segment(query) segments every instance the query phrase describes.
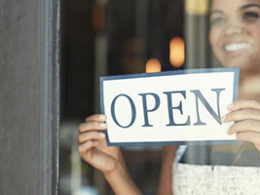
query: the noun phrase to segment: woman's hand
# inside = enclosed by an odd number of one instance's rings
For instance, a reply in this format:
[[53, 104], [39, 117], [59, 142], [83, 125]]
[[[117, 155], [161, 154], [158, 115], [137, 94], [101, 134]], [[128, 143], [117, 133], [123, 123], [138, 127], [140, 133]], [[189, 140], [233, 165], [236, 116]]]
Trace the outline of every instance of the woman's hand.
[[233, 121], [237, 122], [233, 124], [230, 128], [228, 132], [229, 135], [236, 133], [236, 135], [237, 139], [242, 141], [251, 142], [255, 144], [256, 148], [260, 151], [260, 101], [258, 100], [239, 100], [228, 106], [229, 111], [230, 111], [227, 115], [222, 118], [222, 122], [229, 122]]
[[79, 132], [78, 140], [79, 146], [79, 152], [84, 161], [90, 164], [101, 171], [105, 174], [113, 171], [118, 163], [120, 163], [121, 155], [120, 149], [117, 147], [108, 147], [106, 142], [105, 135], [104, 131], [106, 130], [106, 117], [101, 114], [97, 114], [86, 118], [85, 122], [80, 124], [78, 128]]
[[80, 124], [78, 129], [79, 131], [78, 141], [79, 143], [79, 152], [84, 161], [90, 164], [97, 169], [103, 172], [106, 179], [112, 188], [115, 194], [133, 195], [140, 195], [141, 193], [129, 175], [123, 158], [120, 149], [117, 147], [108, 147], [105, 138], [106, 122], [106, 117], [100, 114], [96, 114], [91, 116], [87, 118], [85, 122]]

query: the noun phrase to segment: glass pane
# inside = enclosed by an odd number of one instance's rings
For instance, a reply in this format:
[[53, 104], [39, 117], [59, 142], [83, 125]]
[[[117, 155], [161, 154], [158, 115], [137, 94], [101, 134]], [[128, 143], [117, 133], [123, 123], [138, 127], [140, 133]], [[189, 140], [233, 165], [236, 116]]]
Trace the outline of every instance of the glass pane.
[[[106, 75], [119, 75], [203, 68], [240, 67], [240, 77], [238, 93], [238, 99], [248, 99], [242, 102], [238, 101], [231, 109], [233, 114], [228, 116], [235, 125], [233, 129], [241, 140], [231, 144], [221, 143], [217, 144], [187, 144], [179, 146], [169, 145], [170, 146], [121, 147], [122, 154], [126, 162], [127, 170], [131, 178], [143, 194], [171, 194], [191, 194], [195, 191], [199, 194], [252, 194], [260, 192], [259, 185], [256, 184], [260, 173], [259, 167], [260, 163], [259, 154], [260, 146], [259, 123], [259, 100], [260, 94], [259, 85], [260, 61], [259, 57], [260, 1], [232, 0], [132, 0], [106, 0], [78, 1], [66, 0], [64, 4], [64, 13], [66, 17], [64, 24], [64, 58], [61, 139], [61, 171], [60, 194], [115, 194], [102, 173], [91, 165], [80, 158], [77, 141], [79, 124], [84, 122], [85, 118], [100, 112], [99, 87], [99, 77]], [[122, 187], [125, 180], [121, 178], [117, 183], [119, 189], [127, 190], [127, 187]], [[98, 162], [108, 162], [103, 159]]]

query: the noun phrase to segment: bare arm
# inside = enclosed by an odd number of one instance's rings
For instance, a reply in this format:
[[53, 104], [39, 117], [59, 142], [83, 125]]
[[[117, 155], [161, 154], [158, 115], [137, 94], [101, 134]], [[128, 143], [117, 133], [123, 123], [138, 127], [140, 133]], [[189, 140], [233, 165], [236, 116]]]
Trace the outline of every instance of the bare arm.
[[176, 152], [178, 147], [176, 146], [165, 146], [163, 149], [162, 157], [162, 161], [160, 177], [159, 182], [158, 191], [158, 195], [173, 195], [172, 186], [172, 165], [175, 158]]
[[123, 164], [121, 162], [114, 171], [109, 173], [104, 174], [105, 177], [108, 182], [116, 195], [141, 195], [141, 193], [129, 175], [127, 170]]

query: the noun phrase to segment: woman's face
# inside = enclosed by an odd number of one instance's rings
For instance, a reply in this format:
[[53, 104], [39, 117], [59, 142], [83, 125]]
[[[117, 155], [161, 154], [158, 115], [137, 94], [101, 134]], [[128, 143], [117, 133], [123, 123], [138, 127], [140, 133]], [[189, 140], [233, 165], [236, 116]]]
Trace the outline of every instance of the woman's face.
[[210, 42], [214, 52], [217, 57], [221, 62], [225, 66], [229, 67], [234, 66], [238, 66], [242, 69], [259, 70], [260, 68], [260, 0], [213, 0], [211, 12], [210, 17]]

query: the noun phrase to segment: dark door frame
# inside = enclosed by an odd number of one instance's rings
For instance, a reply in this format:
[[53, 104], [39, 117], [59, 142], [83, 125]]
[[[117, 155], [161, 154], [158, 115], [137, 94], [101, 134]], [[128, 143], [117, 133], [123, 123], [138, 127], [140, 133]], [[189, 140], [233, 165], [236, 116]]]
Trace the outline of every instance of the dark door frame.
[[12, 1], [6, 0], [0, 0], [0, 156], [0, 194], [10, 195], [17, 194], [37, 194], [41, 195], [58, 194], [59, 158], [59, 144], [60, 88], [60, 41], [61, 34], [60, 27], [61, 9], [60, 0], [16, 0]]

